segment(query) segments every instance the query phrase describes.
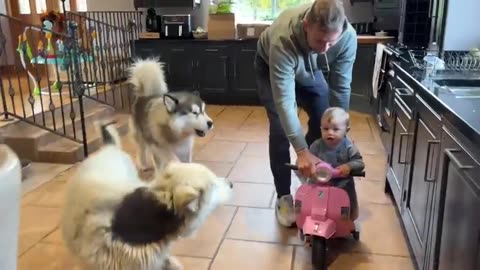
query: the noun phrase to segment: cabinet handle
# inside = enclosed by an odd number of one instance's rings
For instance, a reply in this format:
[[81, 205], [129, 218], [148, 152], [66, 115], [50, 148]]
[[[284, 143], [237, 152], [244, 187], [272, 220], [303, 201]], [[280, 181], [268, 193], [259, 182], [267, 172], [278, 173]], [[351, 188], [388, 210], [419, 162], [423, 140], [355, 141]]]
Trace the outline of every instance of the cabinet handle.
[[172, 51], [175, 52], [183, 52], [186, 50], [179, 48], [173, 48]]
[[407, 162], [405, 161], [401, 161], [401, 155], [403, 151], [402, 152], [403, 144], [403, 138], [410, 135], [408, 134], [410, 133], [400, 133], [400, 141], [399, 146], [398, 159], [398, 163], [401, 164], [407, 164]]
[[437, 177], [437, 171], [434, 171], [434, 175], [433, 177], [429, 177], [429, 171], [431, 174], [432, 168], [431, 168], [433, 164], [434, 163], [430, 164], [430, 163], [432, 160], [430, 158], [431, 154], [430, 152], [432, 148], [432, 145], [436, 145], [440, 144], [440, 141], [438, 140], [428, 140], [427, 143], [427, 154], [425, 170], [424, 181], [427, 182], [435, 182], [435, 181]]
[[205, 51], [210, 52], [217, 52], [220, 50], [216, 49], [205, 49]]
[[463, 152], [459, 149], [453, 149], [449, 148], [451, 149], [445, 149], [445, 152], [451, 161], [455, 163], [458, 167], [460, 169], [464, 170], [469, 169], [473, 169], [474, 167], [470, 165], [462, 165], [460, 161], [455, 157], [454, 153], [456, 153]]

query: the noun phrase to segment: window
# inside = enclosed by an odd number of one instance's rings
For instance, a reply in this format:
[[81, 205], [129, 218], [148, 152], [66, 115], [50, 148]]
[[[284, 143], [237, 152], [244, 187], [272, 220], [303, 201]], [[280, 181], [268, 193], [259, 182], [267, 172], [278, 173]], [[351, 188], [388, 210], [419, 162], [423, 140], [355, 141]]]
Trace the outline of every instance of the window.
[[47, 7], [46, 0], [35, 0], [36, 12], [37, 14], [41, 14], [47, 11]]
[[18, 1], [19, 9], [19, 13], [22, 14], [31, 14], [30, 0], [20, 0]]
[[240, 23], [249, 23], [257, 21], [271, 21], [275, 19], [280, 13], [286, 9], [307, 3], [313, 3], [313, 0], [235, 0], [233, 7], [233, 11], [236, 16], [236, 21]]
[[[65, 0], [65, 11], [70, 11], [70, 0]], [[64, 12], [63, 7], [63, 0], [58, 0], [59, 11], [60, 10], [62, 12]]]
[[86, 12], [87, 10], [87, 0], [76, 0], [76, 10], [79, 12]]

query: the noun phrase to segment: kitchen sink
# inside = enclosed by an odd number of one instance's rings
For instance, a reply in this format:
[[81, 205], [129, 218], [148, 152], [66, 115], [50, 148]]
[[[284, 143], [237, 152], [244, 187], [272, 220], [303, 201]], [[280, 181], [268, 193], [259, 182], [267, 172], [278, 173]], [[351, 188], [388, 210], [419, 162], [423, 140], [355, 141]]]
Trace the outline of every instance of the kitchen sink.
[[457, 98], [469, 99], [476, 98], [480, 98], [480, 79], [438, 79], [433, 81], [442, 88], [446, 89]]
[[434, 80], [435, 83], [441, 86], [454, 87], [480, 87], [480, 79], [440, 79], [438, 80]]

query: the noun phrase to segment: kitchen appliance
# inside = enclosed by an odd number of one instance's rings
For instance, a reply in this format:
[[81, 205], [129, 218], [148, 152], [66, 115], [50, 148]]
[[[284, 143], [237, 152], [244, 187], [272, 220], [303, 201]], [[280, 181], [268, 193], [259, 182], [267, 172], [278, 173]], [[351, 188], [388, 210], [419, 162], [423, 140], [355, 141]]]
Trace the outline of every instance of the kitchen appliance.
[[172, 38], [176, 39], [181, 38], [193, 38], [192, 33], [191, 18], [191, 14], [179, 14], [175, 15], [162, 15], [162, 30], [161, 32], [162, 38]]
[[149, 8], [147, 11], [147, 15], [145, 19], [145, 27], [148, 33], [149, 32], [158, 32], [157, 14], [157, 13], [154, 8]]
[[380, 137], [385, 149], [387, 153], [390, 153], [393, 128], [393, 116], [392, 112], [393, 108], [394, 86], [395, 73], [394, 73], [392, 60], [393, 62], [399, 53], [389, 46], [384, 46], [377, 83], [378, 87], [376, 98], [376, 110], [377, 122], [381, 130]]

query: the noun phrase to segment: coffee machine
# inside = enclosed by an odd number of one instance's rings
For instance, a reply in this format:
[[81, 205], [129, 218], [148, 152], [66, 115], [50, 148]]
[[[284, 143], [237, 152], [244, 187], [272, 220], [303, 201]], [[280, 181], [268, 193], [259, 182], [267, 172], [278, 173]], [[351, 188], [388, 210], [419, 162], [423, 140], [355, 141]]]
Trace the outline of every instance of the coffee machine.
[[159, 33], [161, 29], [161, 16], [156, 15], [156, 12], [154, 8], [150, 8], [147, 10], [146, 23], [146, 31], [149, 32]]

